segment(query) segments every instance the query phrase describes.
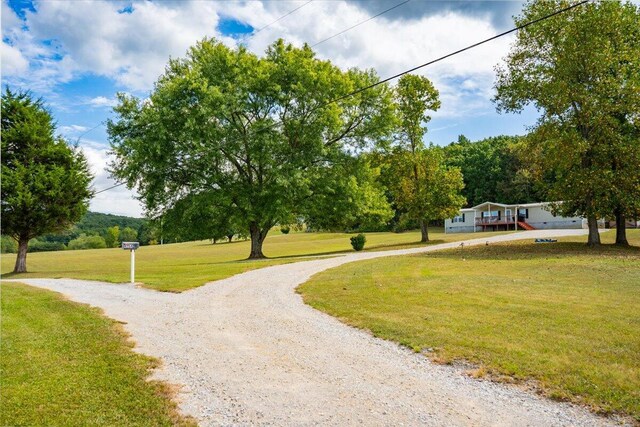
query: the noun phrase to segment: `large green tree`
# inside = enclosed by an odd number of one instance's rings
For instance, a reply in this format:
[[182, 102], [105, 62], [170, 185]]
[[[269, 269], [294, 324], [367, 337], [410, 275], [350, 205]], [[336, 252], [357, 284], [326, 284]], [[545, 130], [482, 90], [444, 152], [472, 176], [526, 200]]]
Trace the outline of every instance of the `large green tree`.
[[335, 201], [353, 196], [348, 193], [333, 191], [336, 187], [350, 189], [342, 183], [351, 177], [335, 172], [335, 168], [352, 160], [357, 152], [388, 133], [393, 114], [390, 89], [384, 84], [335, 102], [329, 102], [378, 81], [374, 72], [352, 69], [344, 71], [326, 61], [319, 60], [308, 46], [297, 48], [280, 40], [269, 47], [264, 56], [259, 57], [242, 47], [232, 49], [213, 39], [205, 39], [189, 50], [186, 58], [171, 60], [147, 101], [121, 95], [119, 105], [115, 108], [116, 118], [107, 124], [115, 159], [112, 168], [113, 175], [137, 190], [150, 215], [155, 217], [188, 195], [207, 194], [249, 232], [252, 244], [250, 258], [263, 258], [262, 244], [270, 228], [276, 224], [289, 222], [313, 208], [320, 197], [330, 193]]
[[[529, 139], [533, 154], [537, 153], [540, 167], [555, 178], [549, 189], [550, 198], [563, 201], [555, 205], [555, 211], [565, 215], [586, 215], [589, 226], [588, 245], [599, 245], [600, 239], [596, 221], [617, 211], [624, 224], [624, 215], [631, 213], [639, 198], [640, 166], [637, 155], [638, 143], [628, 130], [637, 122], [640, 109], [640, 20], [638, 8], [629, 2], [604, 1], [589, 3], [521, 30], [503, 66], [497, 68], [497, 98], [499, 110], [520, 111], [528, 104], [533, 104], [542, 114]], [[515, 18], [517, 24], [541, 17], [570, 4], [564, 0], [541, 0], [527, 3], [521, 15]]]
[[14, 272], [18, 273], [27, 272], [26, 259], [29, 240], [43, 234], [65, 230], [82, 217], [86, 212], [91, 195], [90, 184], [92, 179], [87, 162], [81, 151], [68, 145], [63, 139], [55, 136], [55, 126], [51, 115], [45, 107], [42, 99], [34, 99], [29, 92], [13, 92], [7, 88], [2, 97], [2, 115], [1, 122], [2, 138], [1, 195], [2, 233], [13, 237], [18, 243], [18, 252]]
[[427, 130], [426, 125], [430, 120], [429, 111], [435, 111], [440, 107], [439, 92], [426, 77], [414, 75], [403, 75], [395, 88], [394, 98], [397, 111], [397, 130], [387, 159], [387, 169], [393, 178], [387, 180], [396, 206], [407, 218], [417, 221], [420, 225], [422, 242], [428, 242], [428, 224], [430, 220], [446, 218], [455, 214], [462, 206], [464, 199], [460, 194], [463, 185], [461, 172], [456, 168], [450, 168], [444, 164], [442, 151], [433, 147], [427, 148], [423, 140]]

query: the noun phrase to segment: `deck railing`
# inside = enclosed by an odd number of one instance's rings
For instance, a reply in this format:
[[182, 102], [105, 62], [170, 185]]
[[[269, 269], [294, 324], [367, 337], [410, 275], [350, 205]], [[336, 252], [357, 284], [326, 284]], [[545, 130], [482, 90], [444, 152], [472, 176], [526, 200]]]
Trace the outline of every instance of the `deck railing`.
[[511, 224], [515, 223], [517, 218], [514, 216], [509, 216], [507, 217], [503, 216], [497, 217], [499, 216], [487, 216], [475, 218], [475, 225], [486, 225], [507, 224]]

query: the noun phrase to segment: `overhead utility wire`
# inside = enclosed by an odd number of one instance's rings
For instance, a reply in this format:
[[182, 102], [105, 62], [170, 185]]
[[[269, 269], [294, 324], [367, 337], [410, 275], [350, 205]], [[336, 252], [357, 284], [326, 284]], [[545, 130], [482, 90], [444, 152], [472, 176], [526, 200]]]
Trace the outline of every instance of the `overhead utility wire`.
[[486, 39], [440, 57], [417, 66], [392, 76], [386, 78], [375, 83], [359, 89], [330, 101], [318, 108], [320, 108], [345, 99], [395, 79], [404, 75], [433, 64], [476, 47], [535, 24], [585, 4], [591, 0], [584, 0], [577, 3], [556, 11], [552, 13], [513, 28]]
[[[76, 140], [76, 144], [80, 145], [80, 140], [81, 140], [83, 136], [91, 132], [99, 127], [104, 125], [104, 122], [101, 122], [79, 135]], [[93, 193], [94, 197], [97, 194], [107, 191], [120, 186], [124, 185], [126, 183], [122, 182], [124, 183], [119, 183]]]
[[[466, 51], [509, 34], [558, 15], [585, 4], [591, 0], [584, 0], [575, 4], [556, 11], [552, 13], [526, 23], [501, 33], [448, 54], [422, 64], [392, 76], [386, 78], [373, 84], [364, 87], [332, 100], [315, 108], [315, 109], [322, 108], [331, 104], [348, 98], [380, 85], [407, 74]], [[260, 130], [265, 130], [278, 124], [277, 121]], [[109, 190], [110, 188], [100, 191], [100, 192]], [[124, 184], [118, 184], [118, 186]]]
[[91, 132], [101, 126], [104, 125], [104, 122], [99, 122], [98, 124], [91, 128], [85, 131], [77, 137], [76, 142], [78, 144], [79, 144], [82, 137], [87, 134]]
[[270, 26], [276, 23], [300, 9], [304, 7], [313, 1], [314, 0], [310, 0], [305, 3], [292, 10], [281, 16], [275, 20], [264, 26], [254, 32], [253, 32], [248, 36], [250, 37], [260, 32]]
[[406, 0], [393, 6], [369, 18], [351, 26], [331, 36], [319, 41], [309, 47], [315, 47], [325, 42], [345, 33], [352, 29], [357, 27], [378, 17], [407, 3], [412, 0]]
[[94, 196], [100, 193], [105, 192], [112, 189], [126, 184], [125, 182], [122, 182], [106, 188], [98, 191], [92, 194], [94, 195]]
[[[314, 0], [308, 0], [307, 2], [295, 8], [271, 22], [252, 33], [247, 37], [251, 37], [288, 16], [312, 2]], [[93, 195], [99, 194], [121, 186], [127, 183], [122, 182], [95, 192]], [[102, 122], [86, 131], [77, 138], [77, 143], [79, 144], [81, 138], [86, 134], [92, 131], [98, 127], [105, 124]]]

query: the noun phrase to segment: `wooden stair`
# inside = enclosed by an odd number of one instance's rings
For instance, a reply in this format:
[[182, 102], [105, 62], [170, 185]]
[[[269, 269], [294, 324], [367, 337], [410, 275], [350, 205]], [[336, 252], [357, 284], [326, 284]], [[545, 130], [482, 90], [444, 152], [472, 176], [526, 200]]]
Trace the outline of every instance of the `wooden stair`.
[[520, 221], [517, 222], [519, 228], [521, 229], [528, 230], [535, 230], [535, 228], [526, 222]]

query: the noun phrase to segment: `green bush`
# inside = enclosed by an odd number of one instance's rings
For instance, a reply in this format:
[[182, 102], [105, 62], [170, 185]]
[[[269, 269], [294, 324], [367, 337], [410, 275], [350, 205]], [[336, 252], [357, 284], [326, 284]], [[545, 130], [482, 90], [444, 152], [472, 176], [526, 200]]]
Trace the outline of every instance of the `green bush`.
[[106, 248], [107, 246], [104, 238], [96, 235], [92, 236], [88, 236], [82, 233], [79, 237], [69, 242], [68, 249], [72, 250], [87, 249], [93, 249]]
[[17, 251], [17, 245], [16, 241], [12, 238], [8, 236], [4, 235], [3, 234], [0, 238], [0, 253], [16, 253]]
[[289, 234], [290, 230], [290, 228], [287, 224], [286, 226], [282, 226], [280, 229], [281, 233], [284, 234]]
[[351, 244], [354, 250], [359, 251], [363, 249], [365, 245], [366, 241], [366, 236], [361, 233], [356, 236], [350, 238], [351, 242]]
[[37, 239], [33, 239], [29, 241], [28, 252], [35, 252], [54, 251], [65, 250], [66, 246], [62, 242], [58, 242], [42, 241]]

